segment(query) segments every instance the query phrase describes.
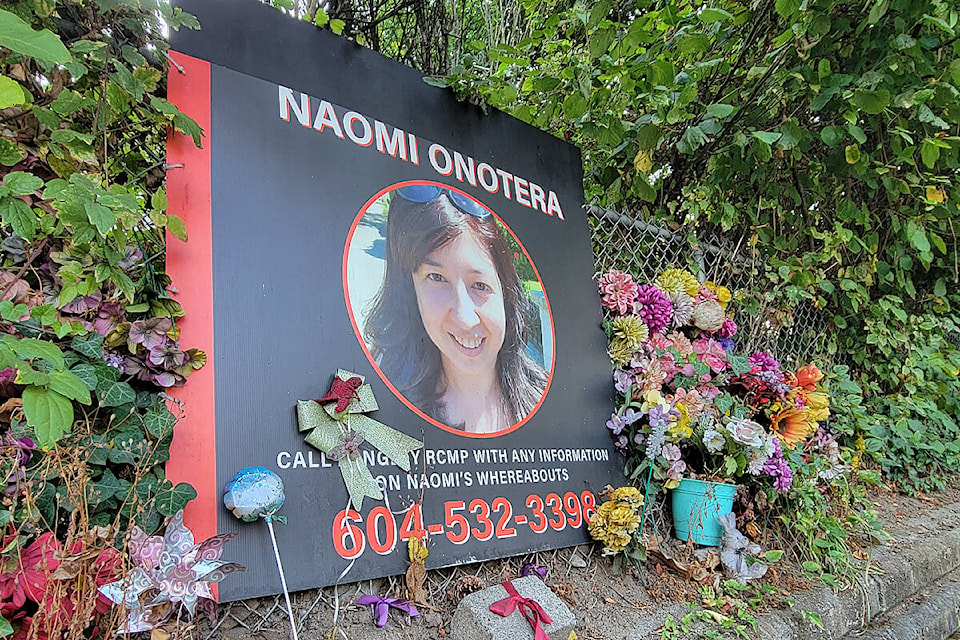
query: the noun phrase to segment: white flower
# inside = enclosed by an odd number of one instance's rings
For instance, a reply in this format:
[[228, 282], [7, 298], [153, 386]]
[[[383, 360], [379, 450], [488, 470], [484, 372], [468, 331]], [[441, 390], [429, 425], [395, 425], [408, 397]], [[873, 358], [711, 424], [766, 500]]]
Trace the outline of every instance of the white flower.
[[757, 423], [748, 419], [733, 419], [727, 423], [726, 428], [736, 442], [754, 448], [761, 448], [764, 446], [763, 427]]
[[709, 429], [705, 431], [703, 438], [704, 445], [709, 452], [715, 454], [722, 450], [726, 442], [725, 436], [711, 427]]

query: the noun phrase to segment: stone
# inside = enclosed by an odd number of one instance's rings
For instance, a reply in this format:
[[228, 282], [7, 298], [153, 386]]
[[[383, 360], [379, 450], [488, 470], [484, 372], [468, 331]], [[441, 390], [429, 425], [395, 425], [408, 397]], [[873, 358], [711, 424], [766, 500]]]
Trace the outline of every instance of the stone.
[[[505, 618], [488, 610], [493, 603], [508, 597], [506, 589], [500, 584], [476, 592], [465, 597], [457, 607], [451, 623], [451, 636], [453, 640], [534, 640], [534, 630], [518, 609]], [[528, 576], [511, 581], [521, 596], [535, 600], [552, 620], [552, 624], [540, 626], [553, 640], [567, 640], [576, 625], [576, 618], [566, 605], [537, 576]]]
[[587, 567], [587, 563], [578, 552], [574, 551], [571, 555], [569, 559], [568, 564], [573, 567], [582, 569]]

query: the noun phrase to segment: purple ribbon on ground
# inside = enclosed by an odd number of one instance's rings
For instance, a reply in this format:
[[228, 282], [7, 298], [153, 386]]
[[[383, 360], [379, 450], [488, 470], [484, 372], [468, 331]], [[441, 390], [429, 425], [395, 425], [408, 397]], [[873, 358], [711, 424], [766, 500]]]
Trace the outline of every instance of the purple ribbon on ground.
[[549, 572], [547, 567], [529, 563], [523, 565], [521, 569], [521, 576], [526, 577], [534, 574], [538, 576], [542, 579], [546, 578]]
[[411, 617], [416, 617], [420, 615], [416, 608], [405, 599], [397, 598], [385, 598], [373, 595], [364, 595], [357, 598], [356, 603], [360, 605], [371, 605], [373, 608], [373, 618], [376, 627], [381, 628], [385, 626], [388, 616], [389, 608], [392, 607], [405, 612]]

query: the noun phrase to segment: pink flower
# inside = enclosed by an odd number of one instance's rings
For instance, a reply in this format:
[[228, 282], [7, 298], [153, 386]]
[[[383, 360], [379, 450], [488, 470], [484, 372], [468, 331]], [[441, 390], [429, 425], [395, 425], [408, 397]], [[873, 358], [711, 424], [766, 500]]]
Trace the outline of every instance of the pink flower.
[[698, 304], [704, 300], [718, 301], [717, 293], [713, 290], [705, 286], [701, 285], [698, 294], [695, 299], [695, 303]]
[[737, 333], [738, 327], [734, 320], [726, 316], [721, 327], [717, 333], [717, 337], [722, 338], [732, 338]]
[[721, 343], [711, 338], [701, 337], [693, 342], [693, 348], [698, 357], [716, 373], [723, 371], [727, 367], [726, 352]]
[[638, 286], [630, 274], [613, 269], [601, 277], [598, 284], [602, 298], [602, 304], [606, 307], [617, 312], [621, 315], [625, 315], [633, 311], [637, 298], [638, 292]]

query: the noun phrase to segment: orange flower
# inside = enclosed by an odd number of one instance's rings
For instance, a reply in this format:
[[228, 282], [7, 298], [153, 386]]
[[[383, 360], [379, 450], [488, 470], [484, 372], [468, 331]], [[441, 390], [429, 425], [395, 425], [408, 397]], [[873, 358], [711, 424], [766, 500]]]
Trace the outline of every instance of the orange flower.
[[824, 375], [815, 364], [810, 364], [810, 365], [802, 367], [798, 370], [796, 376], [797, 384], [807, 390], [812, 391], [815, 385], [823, 379]]
[[792, 448], [803, 440], [816, 429], [816, 423], [808, 423], [806, 411], [792, 407], [783, 410], [773, 416], [771, 420], [770, 431], [775, 433], [786, 448]]

